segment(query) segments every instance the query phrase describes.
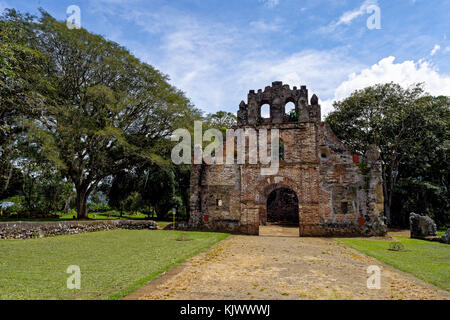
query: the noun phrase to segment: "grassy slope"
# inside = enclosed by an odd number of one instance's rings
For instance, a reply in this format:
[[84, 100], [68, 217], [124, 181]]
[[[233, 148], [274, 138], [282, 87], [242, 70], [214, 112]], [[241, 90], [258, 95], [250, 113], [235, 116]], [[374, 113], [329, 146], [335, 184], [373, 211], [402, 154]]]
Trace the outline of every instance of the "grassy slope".
[[359, 239], [336, 239], [339, 241], [365, 254], [373, 257], [402, 271], [410, 273], [423, 280], [450, 291], [450, 246], [445, 244], [414, 239], [401, 236], [394, 236], [395, 240], [401, 242], [407, 251], [405, 252], [388, 251], [390, 241], [371, 240]]
[[[215, 243], [227, 237], [227, 234], [213, 233], [185, 232], [192, 241], [178, 241], [181, 231], [115, 230], [49, 238], [26, 240], [6, 240], [0, 241], [0, 299], [118, 299], [135, 290], [168, 269], [211, 246]], [[78, 265], [81, 269], [81, 290], [69, 290], [66, 286], [67, 279], [70, 275], [65, 273], [68, 265]]]

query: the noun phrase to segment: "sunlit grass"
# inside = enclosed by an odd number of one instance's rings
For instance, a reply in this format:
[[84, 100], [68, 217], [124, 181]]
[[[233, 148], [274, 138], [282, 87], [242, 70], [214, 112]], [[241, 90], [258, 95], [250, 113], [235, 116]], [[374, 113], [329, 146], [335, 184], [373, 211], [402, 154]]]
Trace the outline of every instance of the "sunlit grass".
[[[168, 269], [211, 246], [222, 239], [226, 238], [226, 234], [216, 233], [182, 232], [188, 235], [190, 241], [177, 241], [181, 235], [179, 231], [141, 230], [114, 230], [48, 238], [24, 240], [0, 240], [0, 299], [115, 299], [120, 298], [135, 290]], [[81, 290], [67, 290], [66, 281], [69, 276], [66, 272], [68, 265], [78, 265], [81, 269]]]
[[393, 251], [388, 250], [390, 241], [363, 239], [336, 239], [339, 241], [367, 255], [375, 258], [402, 271], [410, 273], [423, 280], [450, 291], [450, 245], [440, 243], [408, 238], [403, 236], [393, 236], [394, 240], [400, 242], [405, 248], [405, 252]]

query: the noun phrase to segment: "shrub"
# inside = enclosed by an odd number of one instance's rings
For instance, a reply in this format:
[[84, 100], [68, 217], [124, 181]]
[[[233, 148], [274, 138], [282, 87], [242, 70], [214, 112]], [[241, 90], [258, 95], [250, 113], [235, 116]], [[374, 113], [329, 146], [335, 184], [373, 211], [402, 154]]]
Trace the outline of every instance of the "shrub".
[[406, 251], [403, 244], [399, 242], [391, 242], [389, 245], [389, 249], [387, 250], [394, 251]]
[[25, 201], [24, 197], [22, 196], [14, 196], [7, 199], [2, 200], [1, 202], [11, 204], [4, 208], [3, 209], [3, 214], [6, 216], [16, 215], [20, 216], [25, 214], [26, 213], [26, 209], [24, 205]]
[[102, 213], [107, 212], [111, 210], [111, 208], [108, 204], [104, 203], [90, 203], [89, 202], [88, 207], [89, 212], [95, 212]]

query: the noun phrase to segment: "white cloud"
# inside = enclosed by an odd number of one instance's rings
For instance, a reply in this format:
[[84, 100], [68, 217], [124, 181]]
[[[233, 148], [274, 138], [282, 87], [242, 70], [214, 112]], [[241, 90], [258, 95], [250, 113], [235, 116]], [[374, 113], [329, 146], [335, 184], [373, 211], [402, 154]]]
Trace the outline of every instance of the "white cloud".
[[282, 30], [281, 20], [279, 19], [275, 19], [275, 20], [271, 22], [267, 22], [263, 20], [252, 21], [248, 24], [252, 27], [252, 31], [261, 32], [273, 32]]
[[[348, 52], [342, 49], [324, 51], [304, 50], [289, 54], [285, 54], [270, 46], [266, 46], [258, 37], [249, 36], [255, 29], [245, 31], [215, 22], [211, 23], [171, 12], [167, 12], [152, 16], [148, 13], [128, 12], [128, 18], [149, 32], [160, 37], [161, 47], [150, 49], [138, 43], [127, 43], [135, 55], [166, 73], [170, 76], [172, 84], [184, 91], [196, 106], [207, 112], [214, 112], [223, 109], [236, 113], [240, 101], [245, 100], [249, 89], [263, 89], [274, 81], [281, 81], [292, 86], [307, 85], [311, 92], [324, 99], [333, 97], [334, 89], [347, 78], [349, 72], [356, 72], [365, 67], [349, 57]], [[254, 22], [252, 26], [269, 31], [279, 31], [278, 25], [281, 20], [273, 20], [269, 26], [263, 21]], [[171, 23], [176, 20], [176, 24]]]
[[[149, 33], [151, 37], [157, 37], [161, 45], [150, 48], [141, 43], [132, 42], [124, 36], [115, 40], [131, 48], [135, 55], [166, 73], [170, 76], [172, 84], [184, 91], [197, 107], [207, 112], [214, 112], [221, 110], [236, 112], [240, 101], [245, 100], [249, 89], [263, 89], [274, 81], [282, 81], [291, 86], [307, 85], [311, 96], [314, 92], [321, 99], [322, 115], [331, 112], [333, 100], [340, 100], [348, 96], [355, 90], [379, 83], [396, 82], [405, 85], [420, 82], [426, 82], [426, 89], [432, 94], [450, 94], [450, 77], [442, 74], [426, 61], [395, 63], [395, 57], [384, 58], [371, 67], [361, 63], [350, 55], [347, 48], [338, 48], [324, 51], [314, 50], [302, 50], [287, 54], [261, 41], [261, 38], [252, 36], [253, 29], [244, 30], [214, 21], [200, 19], [169, 9], [165, 11], [153, 12], [125, 11], [123, 16], [135, 23]], [[265, 29], [269, 31], [276, 31], [279, 21], [275, 20], [269, 24], [262, 20], [255, 20], [252, 24], [253, 28]]]
[[237, 109], [240, 101], [245, 99], [249, 89], [263, 89], [274, 81], [280, 81], [291, 86], [307, 85], [311, 97], [314, 92], [320, 97], [329, 98], [333, 96], [334, 90], [341, 82], [345, 80], [349, 73], [359, 71], [364, 66], [349, 58], [344, 51], [337, 50], [325, 51], [305, 50], [289, 55], [285, 55], [269, 50], [245, 53], [241, 45], [233, 47], [243, 40], [235, 35], [229, 34], [216, 38], [214, 30], [211, 30], [211, 34], [185, 30], [169, 35], [166, 40], [165, 49], [162, 60], [157, 65], [171, 76], [173, 84], [185, 91], [192, 100], [196, 106], [208, 112], [214, 112], [224, 108], [234, 113]]
[[[174, 13], [170, 12], [149, 18], [148, 14], [140, 13], [131, 14], [130, 18], [147, 31], [154, 34], [164, 30], [161, 34], [162, 45], [156, 50], [151, 50], [136, 43], [132, 43], [133, 51], [138, 57], [162, 70], [170, 76], [172, 84], [184, 91], [196, 106], [208, 113], [220, 110], [236, 112], [240, 101], [246, 99], [248, 90], [263, 89], [274, 81], [280, 81], [291, 86], [307, 85], [311, 97], [314, 92], [321, 99], [324, 114], [328, 113], [331, 103], [325, 103], [334, 97], [335, 89], [346, 80], [350, 73], [359, 71], [366, 66], [351, 58], [346, 49], [334, 49], [325, 51], [311, 50], [303, 50], [289, 54], [282, 53], [271, 47], [265, 47], [258, 38], [247, 36], [252, 30], [243, 31], [218, 23], [210, 23], [185, 16], [176, 16], [177, 24], [173, 25]], [[260, 22], [253, 22], [253, 27], [257, 27], [276, 32], [278, 20], [270, 27]]]
[[447, 53], [448, 52], [450, 52], [450, 46], [447, 46], [444, 51]]
[[438, 51], [441, 49], [440, 45], [438, 45], [436, 44], [432, 50], [430, 54], [432, 56], [434, 56], [437, 52]]
[[329, 26], [319, 28], [319, 32], [330, 33], [328, 32], [333, 32], [338, 26], [343, 25], [349, 25], [352, 21], [361, 16], [367, 13], [368, 8], [373, 5], [378, 5], [378, 1], [376, 0], [365, 0], [361, 5], [361, 6], [353, 10], [347, 11], [343, 13], [337, 21], [334, 21], [328, 25]]
[[263, 89], [273, 81], [283, 81], [283, 83], [293, 86], [307, 85], [311, 95], [314, 93], [323, 98], [332, 97], [334, 93], [334, 89], [345, 79], [350, 72], [355, 72], [361, 69], [363, 66], [353, 59], [348, 58], [345, 51], [337, 49], [328, 51], [305, 50], [286, 56], [279, 57], [275, 54], [269, 54], [255, 58], [249, 57], [241, 62], [238, 69], [240, 70], [239, 79], [241, 86], [247, 86], [247, 89]]
[[277, 6], [279, 4], [280, 0], [258, 0], [263, 3], [264, 3], [265, 6], [269, 8], [273, 8]]
[[328, 112], [332, 110], [332, 100], [336, 101], [341, 100], [349, 96], [354, 91], [376, 84], [394, 82], [406, 87], [416, 83], [425, 83], [425, 89], [429, 94], [436, 95], [450, 95], [450, 75], [439, 74], [438, 70], [432, 66], [429, 62], [421, 60], [419, 62], [409, 61], [405, 61], [402, 63], [395, 63], [395, 57], [391, 56], [381, 60], [376, 64], [369, 68], [364, 69], [358, 73], [351, 73], [347, 80], [340, 84], [334, 92], [334, 99], [326, 100], [323, 104]]

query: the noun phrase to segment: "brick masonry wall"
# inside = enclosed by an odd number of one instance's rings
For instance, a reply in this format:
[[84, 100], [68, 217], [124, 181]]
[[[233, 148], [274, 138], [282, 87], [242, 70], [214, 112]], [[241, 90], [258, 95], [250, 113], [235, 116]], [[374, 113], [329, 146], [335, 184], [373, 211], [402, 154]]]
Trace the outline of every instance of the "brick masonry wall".
[[0, 239], [23, 239], [38, 238], [61, 235], [76, 234], [82, 233], [118, 229], [146, 229], [153, 230], [157, 229], [157, 224], [153, 221], [116, 220], [110, 220], [108, 221], [71, 221], [49, 222], [0, 222]]
[[[278, 173], [272, 176], [261, 176], [261, 165], [248, 164], [240, 165], [193, 165], [191, 173], [191, 199], [189, 228], [196, 229], [235, 232], [258, 235], [260, 225], [267, 221], [267, 199], [271, 192], [279, 188], [287, 188], [295, 192], [299, 201], [299, 236], [367, 236], [384, 235], [386, 231], [383, 215], [383, 200], [381, 170], [381, 165], [375, 151], [366, 157], [360, 157], [360, 163], [354, 163], [353, 155], [348, 149], [334, 134], [328, 125], [320, 121], [320, 107], [317, 96], [313, 96], [310, 105], [307, 104], [308, 94], [306, 87], [291, 89], [280, 82], [274, 82], [271, 87], [261, 90], [249, 92], [248, 103], [241, 102], [238, 114], [238, 125], [240, 129], [257, 130], [266, 129], [269, 142], [271, 129], [278, 129], [284, 146], [284, 160], [280, 161]], [[284, 114], [284, 105], [289, 101], [294, 102], [299, 113], [299, 121], [293, 121]], [[261, 119], [259, 109], [262, 103], [269, 103], [271, 107], [271, 119]], [[246, 164], [249, 158], [247, 144], [246, 149]]]
[[323, 123], [301, 123], [300, 125], [284, 124], [266, 126], [270, 128], [278, 128], [285, 147], [285, 161], [281, 161], [278, 174], [274, 176], [261, 176], [261, 165], [201, 165], [193, 166], [191, 180], [191, 213], [190, 228], [253, 234], [259, 234], [259, 225], [266, 222], [267, 198], [272, 191], [278, 188], [288, 188], [295, 192], [299, 200], [299, 235], [304, 236], [363, 236], [384, 235], [386, 231], [382, 216], [383, 206], [383, 199], [381, 187], [381, 168], [378, 162], [367, 162], [368, 172], [362, 174], [361, 170], [353, 161], [353, 155], [335, 136], [329, 127]]

